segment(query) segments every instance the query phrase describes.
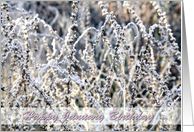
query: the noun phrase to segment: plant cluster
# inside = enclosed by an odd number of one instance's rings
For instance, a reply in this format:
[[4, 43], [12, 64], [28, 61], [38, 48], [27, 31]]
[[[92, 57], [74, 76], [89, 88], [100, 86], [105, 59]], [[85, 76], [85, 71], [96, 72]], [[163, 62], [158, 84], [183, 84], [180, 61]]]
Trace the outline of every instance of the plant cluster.
[[[115, 124], [108, 126], [102, 124], [98, 127], [94, 124], [89, 123], [85, 125], [77, 124], [67, 125], [63, 123], [57, 126], [51, 124], [38, 126], [19, 124], [14, 124], [13, 120], [21, 121], [23, 117], [13, 115], [2, 120], [1, 129], [6, 131], [13, 130], [94, 130], [110, 131], [121, 130], [139, 131], [156, 130], [179, 130], [181, 126], [167, 123], [169, 118], [161, 113], [166, 107], [170, 110], [180, 108], [181, 106], [181, 57], [180, 44], [178, 44], [171, 28], [171, 24], [168, 20], [168, 15], [164, 10], [162, 4], [169, 4], [164, 2], [145, 2], [117, 1], [116, 4], [120, 14], [116, 16], [114, 11], [111, 10], [111, 4], [116, 3], [103, 1], [95, 2], [74, 1], [65, 3], [71, 4], [71, 9], [70, 18], [62, 17], [56, 6], [48, 6], [49, 9], [56, 11], [56, 16], [49, 24], [37, 14], [34, 15], [33, 12], [27, 11], [20, 7], [15, 6], [10, 2], [2, 2], [1, 7], [1, 89], [1, 107], [14, 109], [21, 108], [40, 108], [42, 109], [51, 108], [57, 115], [56, 108], [69, 108], [74, 109], [83, 108], [106, 108], [143, 109], [158, 110], [151, 126], [139, 124], [129, 121], [124, 124]], [[141, 3], [146, 10], [152, 10], [155, 14], [157, 21], [150, 26], [146, 26], [142, 20], [141, 13], [137, 8]], [[69, 26], [65, 28], [61, 35], [51, 26], [55, 25], [56, 21], [62, 22], [67, 21]], [[103, 19], [98, 25], [94, 22], [95, 18], [93, 14], [97, 9]], [[171, 118], [178, 118], [179, 115], [174, 114]], [[130, 16], [129, 20], [125, 20], [126, 16]], [[175, 121], [174, 124], [179, 124]]]

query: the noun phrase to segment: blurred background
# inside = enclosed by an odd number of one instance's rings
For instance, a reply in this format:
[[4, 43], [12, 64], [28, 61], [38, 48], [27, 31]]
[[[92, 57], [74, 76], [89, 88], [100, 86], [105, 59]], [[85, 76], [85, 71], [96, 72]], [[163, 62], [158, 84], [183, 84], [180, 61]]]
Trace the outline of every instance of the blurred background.
[[[71, 10], [72, 1], [24, 1], [16, 2], [18, 1], [13, 1], [11, 2], [7, 2], [9, 3], [16, 6], [20, 8], [23, 8], [28, 11], [31, 11], [33, 15], [34, 15], [38, 14], [41, 19], [45, 20], [45, 22], [51, 25], [54, 30], [57, 30], [58, 34], [62, 37], [66, 37], [68, 27], [72, 24], [70, 19], [72, 8]], [[163, 2], [159, 2], [160, 6], [163, 8], [167, 15], [168, 21], [170, 23], [172, 31], [179, 45], [181, 51], [181, 2], [179, 1], [161, 1]], [[83, 20], [83, 15], [86, 14], [86, 10], [87, 6], [89, 6], [90, 16], [90, 26], [99, 27], [105, 19], [106, 18], [102, 15], [100, 7], [98, 5], [98, 1], [80, 1], [81, 4], [78, 5], [82, 7], [83, 8], [79, 8], [78, 15], [78, 23]], [[151, 5], [149, 1], [134, 1], [134, 7], [141, 18], [146, 28], [147, 26], [147, 30], [148, 32], [148, 27], [156, 23], [158, 23], [158, 19], [159, 17], [156, 12], [152, 5]], [[128, 12], [127, 14], [126, 8], [123, 8], [123, 1], [107, 1], [106, 4], [109, 12], [110, 11], [114, 11], [114, 12], [117, 17], [117, 22], [123, 26], [132, 21], [134, 21], [133, 17]], [[43, 30], [40, 25], [39, 32], [43, 32]]]

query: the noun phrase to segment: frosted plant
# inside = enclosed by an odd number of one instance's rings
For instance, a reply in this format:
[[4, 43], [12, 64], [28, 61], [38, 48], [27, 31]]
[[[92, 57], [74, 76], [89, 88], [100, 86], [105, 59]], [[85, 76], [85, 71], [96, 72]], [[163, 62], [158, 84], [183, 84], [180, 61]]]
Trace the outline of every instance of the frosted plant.
[[[1, 129], [9, 131], [24, 130], [45, 130], [98, 131], [120, 131], [124, 130], [129, 131], [142, 131], [155, 130], [160, 131], [167, 130], [171, 131], [180, 130], [180, 115], [172, 114], [173, 123], [169, 123], [170, 121], [166, 111], [171, 111], [176, 110], [181, 107], [181, 63], [180, 40], [178, 33], [174, 35], [172, 31], [178, 29], [175, 23], [180, 23], [180, 4], [179, 2], [143, 2], [119, 1], [113, 2], [97, 1], [86, 2], [82, 1], [48, 2], [10, 2], [1, 2], [1, 91], [1, 106], [5, 114], [2, 120]], [[69, 125], [67, 120], [59, 124], [52, 124], [28, 125], [23, 124], [23, 118], [19, 112], [19, 108], [34, 108], [44, 110], [49, 108], [53, 114], [60, 115], [57, 109], [68, 108], [76, 111], [80, 108], [93, 108], [97, 109], [102, 113], [107, 112], [106, 109], [120, 108], [127, 112], [131, 109], [146, 112], [145, 108], [151, 112], [156, 110], [152, 123], [152, 125], [142, 123], [136, 123], [130, 120], [123, 123], [118, 122], [108, 126], [105, 121], [101, 123], [95, 123], [84, 121], [68, 121], [72, 123]], [[6, 108], [15, 109], [14, 113], [10, 116], [6, 112]], [[32, 10], [30, 11], [23, 9], [26, 5]], [[172, 6], [175, 11], [169, 11], [169, 6]], [[51, 12], [48, 16], [47, 12]], [[174, 13], [172, 19], [171, 14]]]

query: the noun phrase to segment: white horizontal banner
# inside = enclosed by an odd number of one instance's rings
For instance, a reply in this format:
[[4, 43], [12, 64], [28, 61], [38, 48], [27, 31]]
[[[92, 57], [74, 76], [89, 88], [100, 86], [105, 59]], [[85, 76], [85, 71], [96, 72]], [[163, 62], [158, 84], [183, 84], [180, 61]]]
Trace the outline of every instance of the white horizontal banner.
[[143, 125], [173, 124], [176, 125], [181, 124], [181, 109], [179, 108], [173, 107], [162, 107], [157, 109], [155, 108], [130, 108], [126, 109], [122, 108], [83, 108], [75, 109], [60, 107], [56, 107], [55, 109], [45, 108], [46, 109], [40, 108], [6, 108], [8, 109], [2, 108], [1, 111], [1, 116], [2, 124], [6, 125], [11, 123], [16, 124], [40, 125], [47, 124], [53, 124], [58, 125], [67, 124], [71, 125], [72, 124], [76, 124], [80, 123], [93, 125], [98, 124], [109, 125], [120, 124], [127, 125], [135, 123]]

